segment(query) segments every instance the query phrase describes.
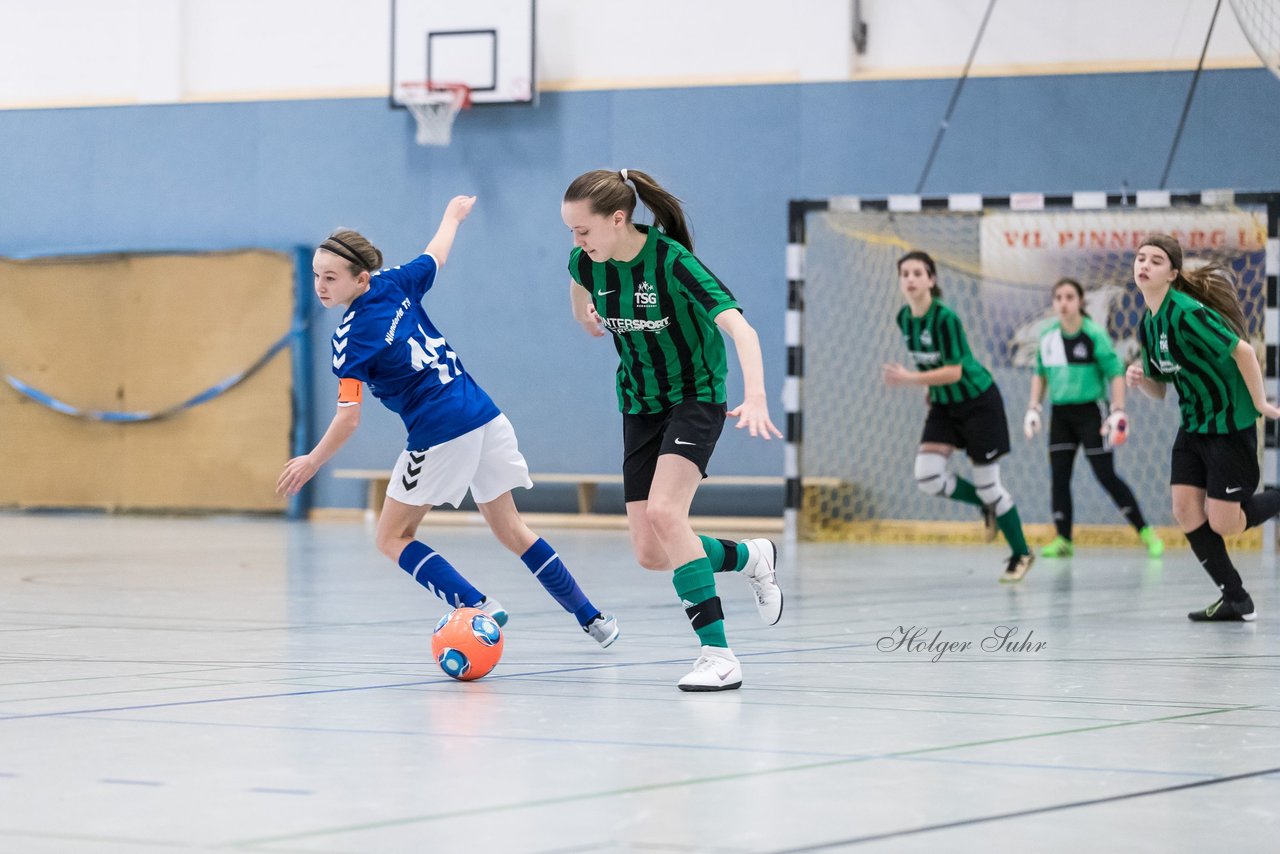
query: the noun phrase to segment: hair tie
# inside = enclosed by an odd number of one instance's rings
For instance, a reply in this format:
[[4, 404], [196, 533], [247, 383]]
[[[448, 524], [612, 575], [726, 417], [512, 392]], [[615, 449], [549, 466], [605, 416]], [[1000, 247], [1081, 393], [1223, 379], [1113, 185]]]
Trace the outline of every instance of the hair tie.
[[628, 169], [624, 168], [620, 170], [621, 179], [625, 182], [628, 180]]

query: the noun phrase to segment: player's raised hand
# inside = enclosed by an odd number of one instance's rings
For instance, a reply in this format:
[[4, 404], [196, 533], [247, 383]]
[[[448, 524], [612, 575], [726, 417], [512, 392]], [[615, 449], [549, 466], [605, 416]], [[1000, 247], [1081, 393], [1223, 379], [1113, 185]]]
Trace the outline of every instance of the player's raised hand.
[[445, 216], [451, 218], [456, 222], [460, 222], [466, 219], [470, 212], [476, 201], [476, 196], [459, 195], [452, 198], [446, 208]]
[[748, 397], [733, 410], [728, 410], [727, 415], [739, 419], [736, 428], [740, 429], [747, 428], [752, 437], [762, 437], [767, 440], [774, 438], [783, 438], [783, 434], [771, 421], [768, 412], [767, 400], [762, 397]]

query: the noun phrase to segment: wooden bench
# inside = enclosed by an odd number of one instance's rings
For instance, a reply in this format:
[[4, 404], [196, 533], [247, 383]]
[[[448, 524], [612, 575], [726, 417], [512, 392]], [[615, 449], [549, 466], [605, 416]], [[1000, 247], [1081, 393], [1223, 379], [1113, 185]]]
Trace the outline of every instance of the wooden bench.
[[[620, 473], [610, 474], [568, 473], [544, 473], [529, 475], [535, 484], [568, 484], [577, 486], [578, 513], [583, 514], [592, 514], [599, 485], [622, 485], [623, 477]], [[375, 469], [338, 469], [333, 471], [334, 478], [368, 480], [367, 509], [374, 515], [380, 514], [390, 478], [389, 471]], [[781, 487], [785, 485], [785, 478], [781, 476], [749, 475], [711, 475], [703, 482], [703, 486], [768, 486]], [[835, 488], [846, 482], [835, 477], [804, 477], [804, 485]]]

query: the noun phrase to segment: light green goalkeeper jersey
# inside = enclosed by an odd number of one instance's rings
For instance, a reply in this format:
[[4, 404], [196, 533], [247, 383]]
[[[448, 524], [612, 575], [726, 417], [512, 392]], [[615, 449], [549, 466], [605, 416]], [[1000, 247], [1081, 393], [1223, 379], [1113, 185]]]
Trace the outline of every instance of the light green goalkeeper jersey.
[[1038, 374], [1046, 380], [1050, 402], [1054, 404], [1077, 404], [1097, 401], [1106, 397], [1108, 381], [1124, 374], [1124, 369], [1105, 330], [1090, 318], [1084, 316], [1081, 328], [1074, 334], [1065, 334], [1059, 321], [1054, 321], [1040, 336], [1036, 368]]

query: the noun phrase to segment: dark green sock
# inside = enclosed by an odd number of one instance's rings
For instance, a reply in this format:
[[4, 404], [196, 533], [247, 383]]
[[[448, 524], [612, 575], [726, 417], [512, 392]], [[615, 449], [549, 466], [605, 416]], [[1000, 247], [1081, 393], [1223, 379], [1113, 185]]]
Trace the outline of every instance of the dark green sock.
[[723, 648], [728, 648], [720, 601], [716, 595], [714, 577], [710, 561], [706, 558], [700, 558], [679, 567], [673, 572], [673, 584], [697, 635], [702, 645]]
[[746, 564], [748, 553], [745, 543], [713, 538], [703, 535], [698, 535], [711, 566], [714, 572], [721, 572], [740, 571]]
[[956, 486], [952, 493], [946, 497], [953, 500], [979, 507], [983, 507], [983, 503], [979, 497], [973, 484], [965, 479], [957, 477], [956, 482]]
[[1031, 554], [1024, 537], [1021, 521], [1015, 505], [1009, 511], [997, 517], [998, 526], [1015, 555]]

